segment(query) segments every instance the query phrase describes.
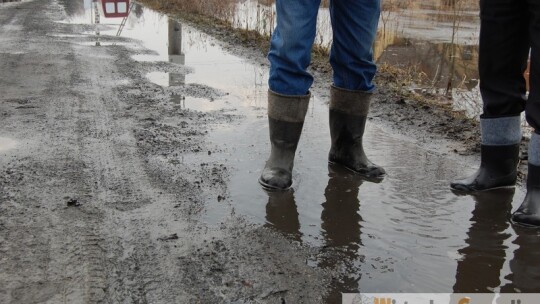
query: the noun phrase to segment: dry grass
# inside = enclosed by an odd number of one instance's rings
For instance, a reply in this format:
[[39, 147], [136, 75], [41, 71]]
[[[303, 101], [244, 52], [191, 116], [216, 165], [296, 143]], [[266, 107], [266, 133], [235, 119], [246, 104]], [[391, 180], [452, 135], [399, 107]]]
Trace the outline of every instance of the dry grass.
[[412, 85], [421, 83], [427, 79], [426, 75], [413, 66], [405, 68], [401, 68], [386, 64], [379, 64], [377, 80], [379, 86], [382, 85], [390, 89], [400, 98], [404, 100], [410, 100], [415, 102], [420, 105], [427, 105], [444, 110], [455, 119], [473, 122], [476, 121], [472, 118], [469, 118], [464, 111], [458, 111], [454, 109], [452, 100], [444, 95], [432, 92], [427, 90], [417, 91], [411, 89]]
[[234, 0], [143, 0], [142, 2], [146, 5], [156, 10], [181, 12], [189, 14], [197, 14], [210, 16], [221, 19], [230, 18], [234, 12], [235, 5], [238, 1]]

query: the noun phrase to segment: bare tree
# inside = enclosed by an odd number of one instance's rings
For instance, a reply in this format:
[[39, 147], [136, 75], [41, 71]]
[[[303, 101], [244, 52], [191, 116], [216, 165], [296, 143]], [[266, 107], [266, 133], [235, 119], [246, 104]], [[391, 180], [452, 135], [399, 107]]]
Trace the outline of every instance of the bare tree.
[[460, 28], [463, 12], [464, 8], [465, 0], [444, 0], [449, 6], [452, 10], [452, 33], [449, 53], [450, 59], [450, 65], [448, 81], [445, 94], [448, 98], [452, 96], [451, 91], [452, 91], [456, 60], [457, 53], [456, 51], [457, 49], [456, 44], [458, 32]]

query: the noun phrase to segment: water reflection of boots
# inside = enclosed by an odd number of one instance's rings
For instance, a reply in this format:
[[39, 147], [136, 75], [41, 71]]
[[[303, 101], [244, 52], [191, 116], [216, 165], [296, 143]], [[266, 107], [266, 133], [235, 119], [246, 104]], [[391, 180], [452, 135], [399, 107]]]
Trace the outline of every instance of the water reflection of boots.
[[501, 292], [506, 293], [522, 292], [525, 293], [538, 293], [540, 290], [540, 261], [539, 263], [540, 251], [539, 240], [540, 238], [538, 229], [533, 229], [520, 227], [516, 227], [517, 238], [512, 242], [519, 247], [514, 252], [513, 258], [509, 263], [511, 274], [505, 277], [505, 278], [511, 282], [501, 288]]
[[288, 191], [284, 192], [267, 192], [269, 198], [266, 207], [266, 222], [289, 238], [296, 241], [301, 241], [301, 237], [299, 217], [293, 191]]
[[328, 302], [339, 301], [342, 292], [358, 292], [359, 287], [358, 283], [360, 272], [355, 269], [354, 264], [360, 258], [359, 251], [361, 245], [361, 223], [362, 219], [359, 213], [359, 209], [360, 203], [358, 198], [359, 192], [359, 188], [363, 182], [363, 179], [339, 166], [333, 165], [329, 165], [329, 181], [325, 191], [325, 195], [326, 201], [322, 204], [323, 210], [321, 215], [322, 223], [321, 227], [323, 236], [325, 241], [325, 247], [329, 253], [323, 255], [320, 267], [335, 270], [336, 266], [344, 265], [347, 273], [340, 279], [333, 282]]
[[466, 242], [468, 246], [458, 251], [463, 258], [458, 263], [456, 273], [456, 280], [453, 290], [456, 293], [471, 293], [475, 292], [490, 293], [501, 284], [500, 279], [500, 273], [505, 261], [505, 253], [506, 247], [504, 243], [511, 236], [506, 231], [509, 226], [508, 219], [512, 207], [511, 205], [514, 193], [514, 189], [500, 189], [491, 191], [477, 193], [473, 197], [476, 202], [475, 208], [470, 219], [471, 225], [467, 234]]

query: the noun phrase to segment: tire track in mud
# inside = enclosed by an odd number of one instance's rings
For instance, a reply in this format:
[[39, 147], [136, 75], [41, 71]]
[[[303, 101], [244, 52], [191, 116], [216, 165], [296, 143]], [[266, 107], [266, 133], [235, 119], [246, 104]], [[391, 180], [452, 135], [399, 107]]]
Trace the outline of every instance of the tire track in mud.
[[[0, 303], [69, 302], [86, 302], [92, 299], [92, 275], [87, 275], [100, 267], [101, 249], [92, 232], [99, 222], [99, 213], [87, 207], [91, 197], [91, 190], [78, 149], [68, 131], [73, 128], [72, 118], [76, 110], [76, 98], [68, 89], [72, 81], [70, 72], [75, 64], [73, 50], [65, 45], [50, 45], [42, 35], [43, 25], [51, 26], [49, 18], [58, 7], [50, 2], [22, 2], [16, 11], [19, 30], [13, 35], [20, 37], [4, 45], [8, 52], [16, 49], [23, 50], [17, 57], [5, 55], [7, 68], [11, 75], [3, 75], [2, 79], [17, 79], [18, 88], [9, 88], [3, 97], [17, 102], [1, 102], [1, 108], [5, 118], [2, 123], [3, 132], [7, 131], [16, 138], [25, 139], [25, 150], [21, 148], [1, 160], [1, 166], [7, 174], [2, 174], [2, 194], [9, 193], [0, 204], [0, 220], [6, 229], [1, 232], [5, 257], [0, 263], [2, 269]], [[76, 198], [80, 207], [67, 207], [65, 202], [71, 198]], [[43, 13], [34, 15], [32, 8]], [[38, 53], [36, 49], [43, 49], [44, 53]]]
[[[104, 75], [108, 75], [112, 73], [111, 67], [81, 58], [79, 69], [83, 71], [94, 70], [86, 74], [92, 76], [84, 80], [85, 85], [84, 100], [81, 104], [81, 112], [87, 113], [81, 118], [77, 132], [81, 139], [81, 144], [86, 147], [84, 157], [91, 167], [91, 174], [95, 184], [94, 194], [98, 208], [106, 210], [106, 220], [97, 235], [107, 236], [107, 241], [101, 245], [108, 254], [112, 254], [115, 258], [102, 261], [99, 265], [106, 264], [108, 269], [115, 269], [116, 275], [112, 278], [105, 276], [101, 276], [101, 271], [91, 272], [90, 276], [96, 284], [89, 287], [99, 291], [102, 283], [108, 290], [103, 289], [103, 298], [120, 300], [129, 298], [143, 300], [146, 287], [145, 279], [141, 277], [141, 267], [136, 264], [132, 267], [131, 263], [122, 263], [121, 258], [129, 250], [122, 240], [126, 239], [136, 239], [140, 229], [139, 225], [132, 226], [128, 229], [118, 229], [119, 222], [109, 219], [119, 213], [132, 211], [151, 204], [152, 198], [158, 196], [143, 173], [143, 169], [139, 159], [131, 132], [132, 126], [131, 122], [116, 116], [124, 111], [124, 105], [114, 94], [111, 87], [99, 79]], [[155, 261], [155, 254], [149, 249], [147, 260]], [[139, 221], [133, 217], [130, 221]], [[147, 239], [144, 243], [153, 241]], [[97, 297], [93, 300], [103, 300]], [[159, 276], [159, 271], [154, 273]], [[161, 199], [158, 203], [164, 203]]]

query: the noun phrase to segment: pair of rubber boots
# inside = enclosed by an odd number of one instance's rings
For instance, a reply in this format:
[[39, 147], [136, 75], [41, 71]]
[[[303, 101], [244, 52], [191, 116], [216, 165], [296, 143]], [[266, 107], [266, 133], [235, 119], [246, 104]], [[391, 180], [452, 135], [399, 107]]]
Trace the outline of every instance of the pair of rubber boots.
[[[461, 192], [471, 193], [515, 186], [517, 178], [517, 168], [519, 161], [519, 148], [521, 140], [520, 116], [512, 117], [481, 119], [482, 142], [481, 149], [481, 161], [480, 168], [470, 177], [451, 183], [451, 188]], [[521, 205], [512, 215], [512, 221], [517, 224], [525, 226], [540, 227], [540, 136], [535, 133], [531, 137], [529, 148], [529, 158], [527, 182], [527, 194]]]
[[[329, 162], [341, 165], [368, 178], [382, 178], [385, 174], [384, 169], [370, 162], [364, 153], [362, 140], [364, 132], [372, 94], [367, 92], [347, 90], [332, 86], [331, 91], [329, 116], [331, 136], [331, 149], [329, 153]], [[291, 187], [295, 153], [300, 139], [310, 99], [310, 94], [302, 96], [295, 96], [281, 95], [269, 90], [268, 97], [268, 110], [271, 150], [271, 154], [261, 175], [259, 181], [262, 186], [269, 190], [286, 190]]]

